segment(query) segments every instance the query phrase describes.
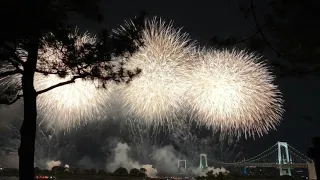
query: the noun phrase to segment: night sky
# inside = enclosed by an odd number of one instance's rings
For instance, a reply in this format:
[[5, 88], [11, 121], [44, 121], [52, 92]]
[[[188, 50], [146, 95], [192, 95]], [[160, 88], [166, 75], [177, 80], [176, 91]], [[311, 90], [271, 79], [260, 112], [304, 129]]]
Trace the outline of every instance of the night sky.
[[[102, 26], [112, 28], [122, 23], [124, 19], [128, 19], [139, 13], [139, 10], [146, 10], [150, 16], [155, 16], [164, 17], [168, 19], [174, 20], [176, 26], [185, 28], [183, 29], [190, 33], [192, 38], [200, 42], [201, 45], [208, 45], [209, 40], [214, 36], [226, 37], [227, 36], [239, 36], [244, 38], [255, 32], [255, 25], [253, 20], [249, 17], [246, 19], [238, 6], [240, 0], [218, 0], [214, 1], [208, 0], [200, 0], [196, 1], [186, 0], [164, 0], [160, 1], [138, 0], [134, 1], [126, 0], [114, 0], [112, 1], [104, 1], [101, 5], [102, 12], [104, 12], [105, 20]], [[278, 128], [278, 131], [274, 131], [263, 137], [255, 140], [251, 140], [243, 141], [245, 151], [250, 154], [256, 154], [274, 144], [278, 141], [285, 141], [305, 154], [311, 143], [311, 137], [320, 135], [320, 123], [312, 122], [303, 118], [307, 115], [317, 121], [320, 119], [320, 113], [318, 109], [320, 99], [319, 92], [320, 89], [318, 77], [309, 76], [301, 78], [294, 78], [288, 77], [277, 80], [285, 100], [285, 111], [284, 120]], [[71, 20], [81, 27], [94, 31], [101, 26], [95, 25], [78, 17], [73, 17]], [[256, 1], [256, 10], [259, 20], [263, 21], [263, 16], [267, 6], [266, 2]], [[276, 58], [273, 53], [266, 53], [262, 55], [269, 59]]]
[[[246, 37], [254, 32], [254, 21], [250, 18], [246, 19], [238, 7], [239, 0], [199, 0], [195, 1], [187, 0], [163, 0], [159, 1], [141, 0], [110, 0], [101, 3], [101, 9], [104, 14], [105, 21], [100, 25], [89, 21], [75, 15], [71, 15], [70, 22], [78, 26], [82, 29], [86, 29], [90, 31], [97, 31], [102, 27], [113, 28], [122, 23], [125, 19], [129, 19], [138, 14], [140, 10], [146, 10], [152, 16], [164, 17], [175, 21], [175, 27], [184, 27], [184, 30], [190, 33], [192, 38], [199, 41], [201, 45], [207, 45], [210, 39], [214, 36], [239, 36]], [[289, 77], [277, 80], [285, 100], [285, 111], [284, 120], [278, 128], [278, 131], [273, 131], [261, 138], [254, 140], [243, 140], [244, 150], [247, 154], [257, 154], [279, 141], [286, 141], [301, 152], [306, 154], [307, 149], [311, 144], [311, 137], [320, 135], [320, 123], [311, 122], [303, 119], [305, 115], [319, 121], [320, 113], [318, 110], [320, 99], [319, 93], [320, 89], [319, 83], [319, 78], [309, 76], [301, 78], [293, 78]], [[261, 19], [266, 6], [259, 1], [257, 12], [261, 12], [258, 15]], [[270, 59], [276, 57], [271, 53], [265, 53], [264, 57]]]

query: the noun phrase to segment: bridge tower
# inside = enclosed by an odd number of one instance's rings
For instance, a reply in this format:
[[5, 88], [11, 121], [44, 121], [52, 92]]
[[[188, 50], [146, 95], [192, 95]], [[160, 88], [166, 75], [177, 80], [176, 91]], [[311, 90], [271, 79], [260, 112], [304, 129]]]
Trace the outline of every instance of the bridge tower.
[[207, 159], [207, 155], [205, 154], [200, 154], [200, 164], [199, 168], [204, 168], [208, 167]]
[[[288, 146], [287, 142], [279, 142], [277, 143], [278, 147], [278, 161], [280, 173], [280, 176], [287, 175], [291, 176], [291, 168], [289, 167], [285, 168], [281, 165], [292, 163], [289, 153]], [[284, 152], [282, 151], [283, 149], [284, 151]]]
[[[185, 160], [178, 160], [178, 168], [179, 170], [182, 166], [185, 170], [187, 167], [187, 161]], [[181, 166], [181, 164], [182, 164], [182, 165]]]

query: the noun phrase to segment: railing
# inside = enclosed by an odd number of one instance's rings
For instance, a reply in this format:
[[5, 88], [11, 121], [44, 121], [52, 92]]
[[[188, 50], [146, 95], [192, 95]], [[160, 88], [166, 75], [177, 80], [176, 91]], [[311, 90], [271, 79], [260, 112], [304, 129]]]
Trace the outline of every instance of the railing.
[[284, 168], [288, 167], [301, 168], [308, 168], [308, 164], [306, 163], [294, 163], [286, 164], [270, 163], [217, 163], [225, 167], [247, 167], [251, 166], [256, 167], [280, 167]]
[[[289, 151], [291, 155], [290, 155], [289, 159], [283, 159], [283, 157], [280, 158], [282, 162], [278, 163], [278, 158], [275, 158], [275, 159], [274, 163], [271, 159], [278, 156], [278, 149], [277, 145], [279, 142], [277, 143], [261, 153], [255, 156], [245, 160], [238, 162], [221, 162], [208, 158], [208, 159], [216, 165], [227, 167], [265, 167], [286, 168], [308, 168], [308, 163], [313, 163], [313, 161], [288, 144]], [[269, 159], [269, 162], [258, 162], [262, 160], [263, 159]], [[268, 158], [266, 158], [271, 156], [275, 156], [274, 157]]]

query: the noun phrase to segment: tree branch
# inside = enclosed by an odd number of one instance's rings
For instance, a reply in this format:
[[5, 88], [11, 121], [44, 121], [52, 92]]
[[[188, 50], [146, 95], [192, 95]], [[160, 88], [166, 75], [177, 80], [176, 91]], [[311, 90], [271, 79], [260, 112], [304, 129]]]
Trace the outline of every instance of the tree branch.
[[35, 72], [40, 73], [47, 75], [50, 74], [54, 74], [58, 75], [60, 73], [58, 71], [54, 72], [50, 72], [41, 70], [40, 69], [36, 69]]
[[[256, 27], [257, 30], [265, 42], [268, 47], [279, 57], [281, 57], [286, 60], [288, 59], [281, 53], [276, 50], [269, 41], [263, 32], [258, 20], [257, 17], [254, 6], [254, 2], [253, 1], [255, 0], [251, 0], [250, 2], [250, 6], [252, 13], [252, 14]], [[284, 63], [276, 62], [278, 63], [275, 63], [279, 65], [287, 68], [288, 67], [283, 64]]]
[[84, 75], [77, 75], [79, 76], [75, 76], [71, 79], [67, 81], [59, 83], [44, 89], [36, 92], [37, 94], [38, 95], [49, 91], [58, 87], [59, 87], [69, 84], [74, 83], [76, 79], [87, 77]]
[[7, 99], [5, 100], [0, 99], [0, 104], [12, 105], [13, 104], [18, 101], [22, 96], [23, 98], [23, 95], [17, 95], [14, 99], [10, 100]]
[[301, 116], [302, 120], [306, 120], [311, 122], [316, 123], [319, 125], [320, 125], [320, 121], [319, 120], [315, 120], [315, 119], [309, 116], [302, 116], [302, 118]]
[[259, 31], [257, 31], [251, 35], [241, 39], [234, 42], [218, 42], [218, 40], [214, 40], [214, 38], [212, 38], [212, 40], [216, 45], [217, 43], [218, 47], [223, 46], [228, 46], [235, 45], [246, 42], [247, 41], [254, 38], [258, 33], [259, 35]]
[[[15, 53], [16, 53], [16, 49], [13, 48], [8, 45], [8, 44], [5, 43], [3, 44], [4, 48], [5, 48], [10, 52], [9, 55], [10, 53], [13, 58], [14, 56], [14, 60], [21, 64], [23, 67], [25, 63], [24, 61], [23, 61], [18, 57], [17, 56]], [[7, 60], [10, 61], [12, 64], [13, 62], [13, 61], [9, 59]]]
[[237, 44], [242, 43], [254, 38], [259, 32], [260, 31], [256, 31], [255, 33], [250, 36], [239, 40], [234, 43], [235, 44]]
[[[17, 69], [21, 70], [22, 72], [21, 68], [20, 68], [18, 63], [20, 63], [23, 68], [23, 64], [24, 62], [22, 60], [14, 55], [15, 56], [14, 59], [13, 61], [12, 59], [10, 57], [6, 60], [8, 61]], [[17, 62], [14, 61], [15, 59]], [[21, 60], [19, 61], [16, 60]]]
[[21, 75], [23, 71], [20, 69], [15, 69], [17, 70], [2, 72], [4, 73], [0, 73], [0, 78], [4, 78], [4, 77], [16, 74], [20, 73]]

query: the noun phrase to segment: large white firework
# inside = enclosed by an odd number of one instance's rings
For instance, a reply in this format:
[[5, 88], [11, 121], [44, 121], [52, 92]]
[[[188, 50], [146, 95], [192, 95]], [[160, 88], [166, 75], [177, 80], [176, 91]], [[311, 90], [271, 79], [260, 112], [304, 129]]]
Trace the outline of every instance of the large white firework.
[[[99, 84], [95, 81], [79, 79], [76, 79], [74, 83], [58, 87], [37, 96], [37, 104], [38, 114], [41, 120], [51, 126], [65, 129], [77, 125], [85, 123], [91, 120], [96, 120], [101, 119], [109, 107], [113, 84], [108, 84], [107, 88], [97, 88]], [[66, 66], [63, 61], [63, 54], [67, 49], [60, 47], [54, 48], [45, 44], [43, 49], [40, 49], [38, 53], [38, 61], [37, 68], [49, 72], [53, 70], [66, 70]], [[36, 91], [40, 91], [56, 84], [70, 80], [74, 75], [78, 75], [71, 69], [67, 70], [68, 75], [63, 78], [53, 74], [51, 75], [44, 75], [41, 73], [35, 73], [34, 84]], [[0, 83], [4, 87], [14, 86], [18, 89], [21, 88], [21, 75], [15, 75], [1, 79]], [[86, 33], [76, 37], [75, 46], [80, 47], [84, 44], [90, 43], [91, 44], [95, 43], [96, 39], [89, 34]], [[22, 49], [17, 52], [23, 61], [28, 53]], [[8, 70], [5, 67], [2, 71]], [[79, 33], [76, 30], [75, 34]], [[74, 36], [72, 33], [70, 36]]]
[[201, 125], [220, 130], [225, 134], [234, 135], [240, 135], [244, 133], [246, 137], [255, 135], [256, 134], [260, 136], [275, 128], [279, 124], [283, 111], [281, 94], [277, 86], [273, 84], [274, 78], [267, 66], [259, 57], [245, 51], [227, 50], [200, 50], [198, 59], [194, 64], [194, 70], [190, 75], [190, 80], [192, 85], [187, 92], [187, 102], [194, 119]]
[[[281, 94], [274, 82], [274, 77], [263, 62], [260, 62], [258, 57], [245, 51], [209, 50], [197, 50], [195, 44], [190, 41], [188, 34], [182, 33], [180, 29], [175, 29], [171, 24], [156, 18], [145, 21], [145, 27], [141, 33], [143, 45], [133, 55], [119, 60], [124, 61], [124, 68], [128, 70], [142, 69], [141, 73], [128, 84], [121, 85], [118, 91], [120, 98], [115, 99], [124, 104], [123, 110], [127, 112], [128, 117], [150, 124], [171, 126], [174, 119], [176, 124], [183, 123], [182, 117], [190, 116], [200, 124], [217, 130], [221, 130], [223, 134], [253, 136], [257, 134], [262, 135], [275, 128], [280, 121], [283, 111]], [[44, 119], [56, 126], [65, 127], [84, 122], [80, 120], [88, 120], [95, 119], [105, 111], [110, 100], [111, 89], [96, 89], [94, 82], [84, 81], [79, 80], [71, 85], [60, 87], [38, 96], [38, 106], [40, 114]], [[36, 73], [35, 82], [36, 89], [40, 90], [61, 81], [55, 76], [44, 76]], [[48, 47], [46, 51], [40, 53], [39, 67], [42, 67], [41, 59], [46, 60], [59, 67], [60, 52], [56, 52]], [[135, 27], [133, 21], [127, 21], [126, 25], [114, 31], [115, 34], [131, 36], [129, 30]], [[87, 36], [76, 43], [88, 42], [93, 44], [95, 39]]]
[[[191, 49], [194, 49], [194, 45], [190, 41], [188, 34], [181, 32], [181, 29], [174, 29], [171, 23], [167, 23], [160, 19], [145, 20], [145, 28], [142, 32], [142, 40], [143, 44], [136, 53], [128, 59], [124, 66], [128, 70], [138, 68], [142, 70], [139, 77], [134, 78], [130, 84], [123, 86], [121, 93], [125, 105], [124, 109], [128, 110], [128, 116], [139, 120], [143, 120], [147, 123], [152, 123], [158, 125], [170, 125], [170, 121], [177, 119], [183, 106], [183, 95], [186, 88], [186, 77], [185, 70], [191, 68], [188, 63], [192, 60]], [[126, 33], [126, 28], [124, 27], [117, 33]]]
[[[93, 120], [98, 120], [102, 119], [110, 106], [112, 91], [111, 87], [106, 88], [108, 89], [97, 88], [98, 84], [89, 80], [77, 79], [75, 82], [64, 86], [58, 87], [47, 92], [39, 95], [37, 99], [37, 105], [40, 119], [46, 123], [50, 126], [57, 127], [63, 129], [72, 127], [86, 123]], [[62, 82], [72, 78], [69, 77], [62, 79], [54, 75], [45, 76], [41, 74], [36, 74], [35, 79], [35, 90], [41, 90], [61, 82]]]

